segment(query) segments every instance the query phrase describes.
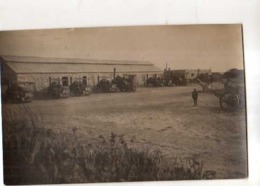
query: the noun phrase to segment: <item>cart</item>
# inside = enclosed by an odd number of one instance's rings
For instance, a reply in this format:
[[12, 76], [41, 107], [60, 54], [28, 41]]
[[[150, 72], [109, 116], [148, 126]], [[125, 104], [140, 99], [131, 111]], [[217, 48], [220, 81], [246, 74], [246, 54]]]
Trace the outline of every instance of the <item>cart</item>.
[[222, 90], [215, 91], [215, 97], [216, 95], [219, 99], [220, 108], [223, 110], [229, 111], [233, 111], [238, 109], [239, 108], [243, 108], [245, 105], [245, 101], [244, 86], [234, 85], [230, 86], [224, 86], [226, 87]]

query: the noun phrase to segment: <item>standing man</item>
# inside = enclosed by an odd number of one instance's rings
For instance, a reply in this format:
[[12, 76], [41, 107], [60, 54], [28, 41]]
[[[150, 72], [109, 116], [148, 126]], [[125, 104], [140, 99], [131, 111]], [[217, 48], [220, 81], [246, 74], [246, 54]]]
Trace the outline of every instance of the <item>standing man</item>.
[[197, 106], [198, 93], [196, 89], [194, 89], [192, 93], [192, 97], [194, 104], [194, 106]]

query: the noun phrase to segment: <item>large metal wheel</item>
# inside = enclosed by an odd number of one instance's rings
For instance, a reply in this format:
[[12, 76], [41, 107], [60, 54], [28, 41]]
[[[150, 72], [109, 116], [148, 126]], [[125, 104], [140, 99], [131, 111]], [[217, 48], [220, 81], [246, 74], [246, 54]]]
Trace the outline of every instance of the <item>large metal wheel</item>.
[[219, 99], [219, 101], [221, 109], [228, 111], [232, 111], [238, 108], [239, 106], [239, 98], [237, 94], [229, 92], [225, 92], [227, 93], [222, 94]]

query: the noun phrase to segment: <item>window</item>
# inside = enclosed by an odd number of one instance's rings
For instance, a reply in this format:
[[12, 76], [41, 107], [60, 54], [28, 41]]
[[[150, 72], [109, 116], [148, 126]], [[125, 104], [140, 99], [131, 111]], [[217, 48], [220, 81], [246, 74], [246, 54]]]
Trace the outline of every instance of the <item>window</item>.
[[85, 76], [83, 76], [83, 85], [86, 85], [87, 87], [87, 77]]
[[69, 77], [62, 77], [62, 85], [64, 86], [68, 86], [69, 85], [68, 78]]

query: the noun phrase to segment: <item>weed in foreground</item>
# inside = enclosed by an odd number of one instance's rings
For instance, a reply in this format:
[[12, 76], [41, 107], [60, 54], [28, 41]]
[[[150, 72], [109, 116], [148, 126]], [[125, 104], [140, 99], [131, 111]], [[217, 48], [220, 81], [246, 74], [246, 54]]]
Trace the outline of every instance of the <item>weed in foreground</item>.
[[3, 113], [4, 162], [4, 174], [5, 184], [37, 184], [60, 183], [76, 183], [99, 182], [138, 181], [173, 180], [196, 179], [210, 179], [215, 178], [216, 174], [213, 170], [203, 171], [203, 163], [193, 158], [186, 158], [176, 157], [172, 166], [166, 167], [161, 163], [165, 160], [160, 150], [151, 151], [147, 148], [140, 147], [136, 147], [134, 136], [127, 141], [125, 136], [112, 133], [107, 137], [100, 135], [97, 143], [89, 143], [81, 139], [75, 126], [69, 133], [56, 132], [50, 129], [44, 128], [43, 117], [35, 114], [26, 106], [20, 106], [17, 110], [7, 111]]

